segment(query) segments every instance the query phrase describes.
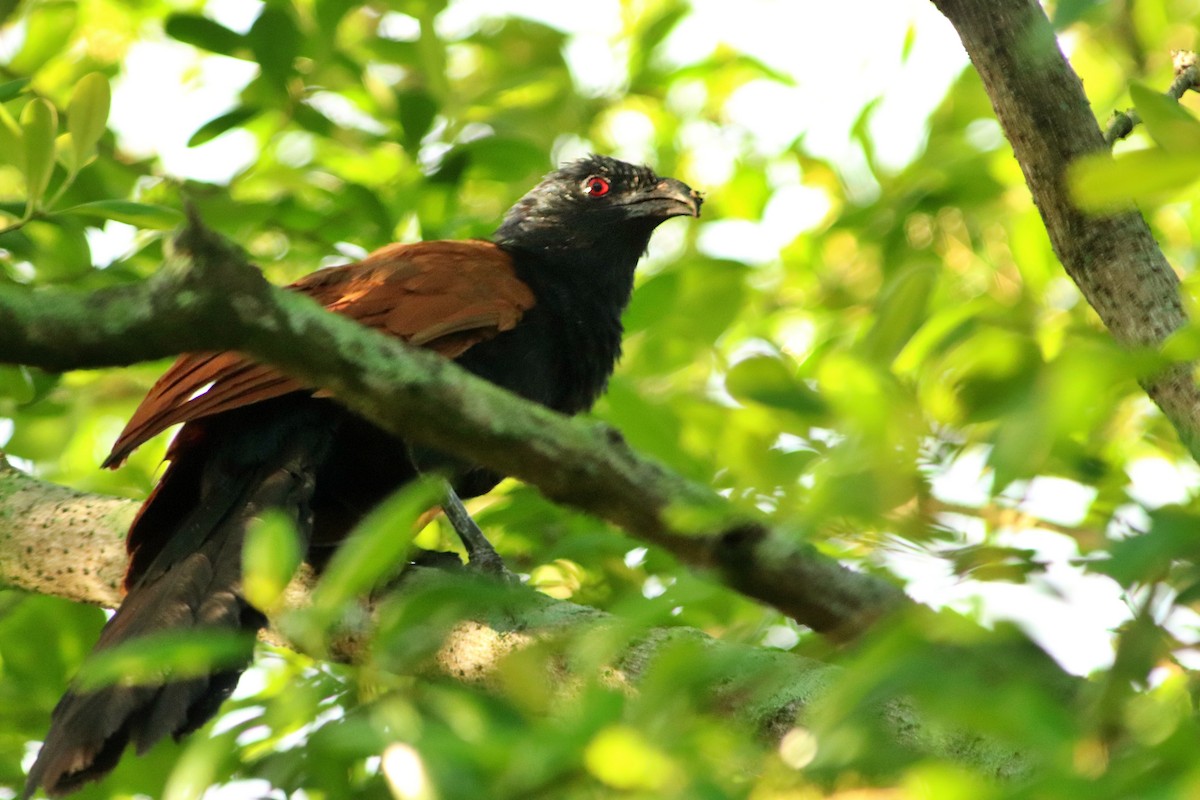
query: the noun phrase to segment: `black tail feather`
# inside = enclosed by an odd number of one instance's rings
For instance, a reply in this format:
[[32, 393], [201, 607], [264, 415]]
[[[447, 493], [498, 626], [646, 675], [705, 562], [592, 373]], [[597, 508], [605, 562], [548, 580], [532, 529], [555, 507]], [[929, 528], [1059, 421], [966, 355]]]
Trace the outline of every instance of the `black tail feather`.
[[[267, 619], [242, 597], [241, 551], [246, 531], [265, 510], [280, 509], [293, 518], [302, 536], [308, 537], [312, 525], [310, 505], [317, 462], [323, 457], [332, 432], [328, 425], [315, 425], [302, 414], [300, 419], [277, 418], [255, 448], [244, 441], [221, 436], [221, 419], [206, 423], [209, 446], [184, 453], [190, 463], [173, 462], [150, 503], [154, 513], [143, 514], [135, 525], [139, 537], [156, 537], [156, 555], [133, 578], [127, 598], [102, 632], [96, 651], [159, 632], [185, 630], [241, 630], [253, 633], [265, 625]], [[49, 731], [20, 798], [28, 800], [40, 786], [50, 797], [69, 793], [113, 770], [129, 743], [141, 754], [168, 735], [179, 738], [205, 723], [233, 691], [252, 654], [247, 650], [246, 661], [210, 675], [146, 685], [114, 685], [90, 691], [67, 691], [54, 710]], [[205, 488], [198, 495], [189, 487], [177, 492], [170, 486], [173, 472], [192, 480], [200, 470]], [[137, 527], [150, 520], [156, 525], [175, 519], [173, 530], [146, 531]], [[163, 508], [186, 497], [188, 507]], [[307, 435], [293, 435], [299, 428]]]

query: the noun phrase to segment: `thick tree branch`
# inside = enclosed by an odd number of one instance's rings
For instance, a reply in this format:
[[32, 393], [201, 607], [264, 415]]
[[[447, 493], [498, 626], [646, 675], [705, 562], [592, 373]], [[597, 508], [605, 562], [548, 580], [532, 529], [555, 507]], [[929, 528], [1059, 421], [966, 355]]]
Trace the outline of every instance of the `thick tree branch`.
[[[1124, 345], [1155, 347], [1188, 322], [1179, 295], [1179, 282], [1140, 214], [1132, 212], [1100, 216], [1086, 214], [1073, 204], [1066, 183], [1067, 164], [1085, 155], [1108, 150], [1080, 82], [1058, 48], [1051, 25], [1036, 0], [933, 0], [935, 6], [953, 23], [981, 79], [1043, 219], [1057, 257], [1115, 338]], [[1192, 377], [1193, 364], [1178, 364], [1142, 381], [1143, 387], [1168, 418], [1193, 456], [1200, 458], [1200, 394]]]
[[89, 295], [49, 289], [31, 291], [9, 288], [0, 291], [0, 328], [10, 333], [0, 344], [0, 360], [56, 369], [106, 366], [166, 356], [185, 350], [235, 349], [327, 390], [349, 407], [388, 430], [534, 484], [550, 498], [608, 520], [699, 569], [718, 572], [735, 589], [770, 604], [816, 630], [844, 639], [859, 633], [879, 617], [908, 603], [900, 589], [872, 576], [850, 571], [801, 542], [799, 535], [731, 505], [712, 490], [689, 481], [632, 452], [608, 426], [573, 420], [522, 400], [466, 373], [450, 362], [323, 310], [307, 297], [273, 287], [231, 247], [193, 220], [180, 236], [163, 272], [147, 282]]
[[[546, 675], [547, 685], [566, 696], [601, 673], [614, 685], [636, 692], [657, 657], [669, 648], [689, 647], [704, 655], [708, 677], [699, 700], [707, 711], [731, 718], [774, 743], [796, 725], [804, 725], [813, 706], [835, 679], [838, 668], [789, 653], [722, 642], [691, 628], [652, 628], [633, 635], [627, 625], [601, 611], [545, 596], [524, 587], [497, 584], [495, 593], [472, 605], [466, 619], [436, 633], [439, 642], [417, 671], [500, 693], [505, 691], [505, 660], [526, 649], [582, 641], [611, 643], [609, 658], [599, 665], [562, 657]], [[0, 462], [0, 583], [109, 607], [120, 602], [119, 584], [125, 566], [124, 535], [136, 502], [76, 492], [32, 478]], [[968, 733], [948, 731], [924, 724], [908, 704], [892, 700], [881, 705], [879, 712], [898, 743], [913, 750], [968, 764], [996, 777], [1012, 777], [1028, 772], [1028, 757]], [[479, 580], [476, 576], [428, 568], [412, 568], [381, 602], [450, 589], [457, 597], [487, 591], [478, 585], [468, 590], [455, 582]], [[360, 661], [370, 653], [370, 629], [343, 629], [336, 634], [326, 655], [349, 664]], [[304, 570], [289, 587], [285, 606], [294, 609], [307, 607], [315, 579]], [[285, 629], [272, 628], [265, 637], [273, 643], [291, 646]], [[372, 620], [377, 603], [370, 602], [357, 619]]]

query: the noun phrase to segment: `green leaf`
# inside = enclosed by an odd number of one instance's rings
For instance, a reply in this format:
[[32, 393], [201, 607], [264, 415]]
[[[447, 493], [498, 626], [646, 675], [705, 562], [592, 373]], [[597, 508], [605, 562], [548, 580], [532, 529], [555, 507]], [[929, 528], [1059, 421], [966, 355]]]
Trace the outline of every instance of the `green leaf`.
[[30, 82], [30, 78], [21, 78], [19, 79], [10, 81], [0, 84], [0, 103], [6, 102], [18, 96], [26, 87]]
[[174, 228], [182, 222], [183, 216], [179, 211], [165, 206], [147, 204], [122, 200], [103, 200], [81, 204], [64, 210], [59, 213], [113, 220], [129, 224], [142, 228], [163, 230]]
[[1161, 581], [1174, 562], [1195, 562], [1200, 556], [1200, 539], [1196, 535], [1199, 520], [1195, 514], [1177, 506], [1165, 506], [1150, 512], [1151, 524], [1148, 532], [1114, 542], [1109, 549], [1111, 556], [1108, 560], [1088, 563], [1090, 570], [1110, 576], [1124, 587]]
[[79, 12], [78, 3], [73, 0], [51, 0], [47, 2], [30, 4], [31, 9], [26, 19], [24, 42], [20, 50], [8, 64], [6, 70], [9, 74], [24, 75], [33, 75], [48, 61], [66, 49], [76, 26]]
[[401, 127], [404, 147], [411, 153], [418, 153], [422, 138], [429, 132], [438, 111], [437, 103], [428, 93], [418, 90], [401, 92], [397, 95], [398, 105], [398, 115]]
[[292, 75], [294, 59], [301, 53], [302, 35], [292, 14], [286, 7], [267, 4], [245, 37], [261, 67], [263, 76], [278, 88], [284, 88], [287, 80]]
[[827, 408], [818, 394], [797, 379], [790, 368], [781, 359], [770, 356], [755, 356], [739, 362], [730, 369], [726, 377], [726, 389], [736, 399], [742, 402], [751, 402], [804, 415], [822, 414]]
[[231, 129], [241, 125], [259, 114], [261, 109], [251, 106], [240, 106], [207, 122], [194, 132], [187, 142], [187, 147], [196, 147], [213, 139]]
[[0, 161], [7, 163], [24, 171], [25, 156], [21, 126], [1, 104], [0, 107]]
[[1079, 159], [1068, 166], [1068, 183], [1075, 201], [1083, 210], [1100, 213], [1111, 212], [1127, 208], [1133, 203], [1161, 200], [1190, 185], [1200, 177], [1200, 153], [1169, 153], [1161, 147], [1125, 153], [1113, 159], [1106, 153], [1099, 153]]
[[1140, 83], [1133, 83], [1130, 87], [1130, 94], [1146, 128], [1156, 143], [1169, 153], [1194, 154], [1200, 153], [1200, 122], [1177, 101], [1165, 94], [1153, 90]]
[[1102, 0], [1060, 0], [1055, 6], [1052, 20], [1053, 26], [1056, 30], [1063, 30], [1082, 18], [1092, 10], [1102, 5]]
[[424, 479], [395, 493], [367, 516], [335, 553], [313, 595], [313, 610], [322, 615], [336, 616], [347, 602], [364, 594], [384, 580], [397, 574], [405, 563], [405, 557], [415, 532], [414, 523], [422, 513], [440, 504], [443, 494], [443, 482], [439, 479]]
[[27, 185], [28, 201], [34, 209], [39, 206], [48, 186], [53, 172], [55, 160], [55, 142], [57, 135], [57, 112], [49, 102], [41, 98], [35, 98], [26, 105], [21, 114], [22, 138], [24, 145], [24, 172]]
[[186, 13], [176, 13], [167, 18], [164, 27], [166, 34], [177, 40], [211, 52], [233, 57], [237, 51], [246, 45], [246, 37], [205, 16]]
[[503, 181], [521, 180], [544, 171], [547, 167], [546, 154], [543, 148], [526, 139], [506, 136], [490, 136], [471, 141], [457, 148], [446, 156], [448, 162], [454, 155], [465, 156], [472, 173]]
[[94, 154], [96, 146], [104, 132], [110, 109], [111, 97], [109, 82], [105, 76], [96, 71], [85, 76], [77, 83], [68, 106], [67, 128], [71, 138], [72, 173], [79, 170]]
[[253, 606], [268, 614], [277, 608], [283, 593], [300, 563], [303, 555], [293, 521], [280, 510], [269, 510], [249, 529], [243, 547], [243, 591], [246, 598]]
[[81, 668], [77, 680], [81, 688], [90, 690], [109, 685], [142, 685], [201, 676], [245, 663], [252, 654], [255, 637], [242, 631], [192, 628], [164, 632], [134, 639], [95, 654]]
[[36, 391], [32, 377], [27, 367], [19, 365], [6, 365], [0, 365], [0, 399], [11, 400], [18, 404], [27, 403], [34, 399]]
[[915, 264], [894, 276], [879, 297], [874, 324], [866, 337], [865, 346], [869, 354], [880, 361], [889, 362], [901, 353], [928, 316], [926, 312], [930, 297], [939, 275], [939, 268], [931, 264]]

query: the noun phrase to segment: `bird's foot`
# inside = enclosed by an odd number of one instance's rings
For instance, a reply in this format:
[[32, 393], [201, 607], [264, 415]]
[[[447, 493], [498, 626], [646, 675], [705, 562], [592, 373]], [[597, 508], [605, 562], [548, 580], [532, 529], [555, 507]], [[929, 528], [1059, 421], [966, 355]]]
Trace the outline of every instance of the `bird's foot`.
[[467, 551], [467, 566], [470, 570], [495, 577], [509, 583], [520, 583], [519, 578], [507, 568], [503, 560], [464, 507], [463, 503], [452, 487], [447, 485], [443, 509]]

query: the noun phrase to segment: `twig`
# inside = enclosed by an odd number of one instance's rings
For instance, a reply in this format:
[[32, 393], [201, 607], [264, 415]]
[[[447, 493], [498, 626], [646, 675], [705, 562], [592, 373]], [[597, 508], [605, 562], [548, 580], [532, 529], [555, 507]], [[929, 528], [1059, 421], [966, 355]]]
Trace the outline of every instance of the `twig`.
[[[1200, 66], [1197, 62], [1197, 54], [1191, 51], [1178, 51], [1173, 55], [1175, 78], [1165, 94], [1178, 102], [1188, 90], [1200, 90]], [[1136, 109], [1131, 108], [1124, 111], [1114, 111], [1110, 119], [1104, 135], [1105, 141], [1110, 148], [1118, 141], [1128, 136], [1142, 120]]]

